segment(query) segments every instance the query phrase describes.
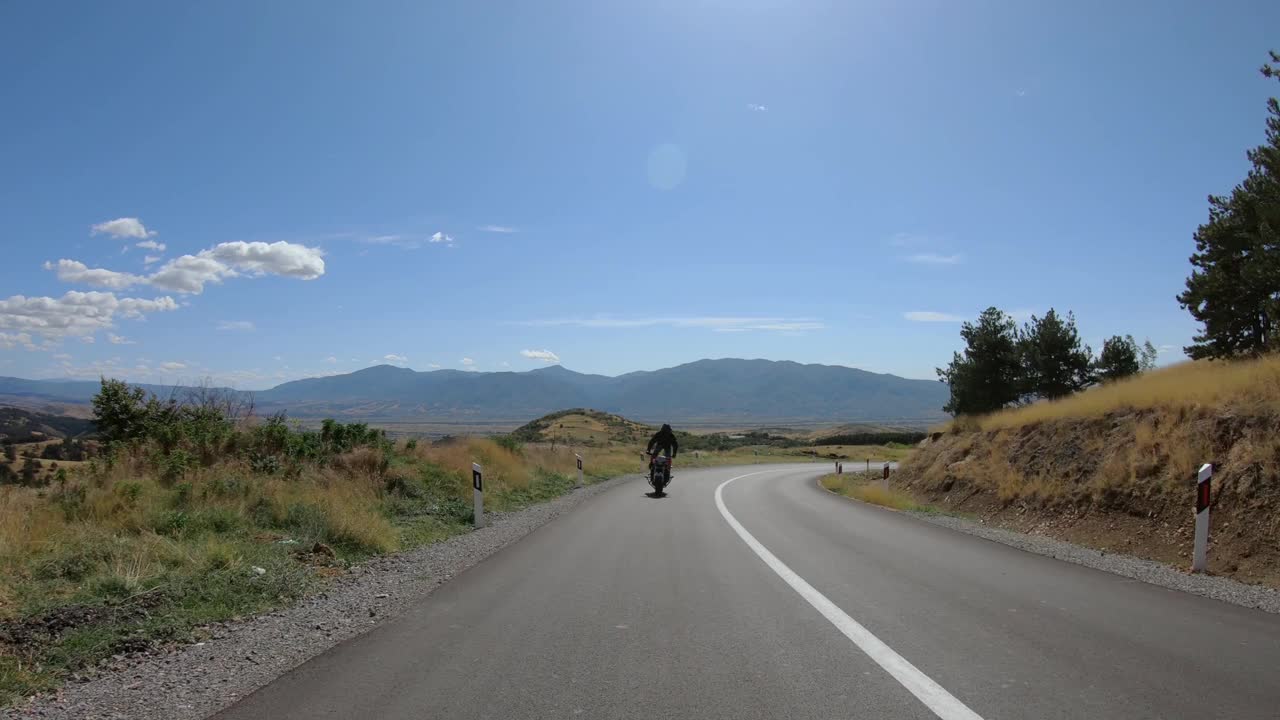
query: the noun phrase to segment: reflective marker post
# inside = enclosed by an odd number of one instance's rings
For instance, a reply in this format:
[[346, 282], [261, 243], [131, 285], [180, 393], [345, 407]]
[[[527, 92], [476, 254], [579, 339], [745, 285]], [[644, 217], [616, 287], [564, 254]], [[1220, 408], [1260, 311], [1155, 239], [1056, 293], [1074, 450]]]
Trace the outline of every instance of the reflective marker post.
[[1197, 480], [1195, 532], [1192, 572], [1205, 572], [1207, 568], [1207, 545], [1209, 530], [1209, 509], [1211, 497], [1211, 480], [1213, 472], [1213, 465], [1206, 462], [1199, 470]]
[[575, 454], [577, 471], [577, 487], [582, 487], [583, 483], [583, 460], [581, 455]]
[[485, 526], [483, 511], [483, 490], [482, 469], [479, 464], [474, 462], [472, 466], [473, 477], [474, 527], [479, 528]]
[[883, 488], [887, 490], [889, 486], [890, 468], [890, 463], [886, 462], [883, 466], [883, 471], [882, 482]]

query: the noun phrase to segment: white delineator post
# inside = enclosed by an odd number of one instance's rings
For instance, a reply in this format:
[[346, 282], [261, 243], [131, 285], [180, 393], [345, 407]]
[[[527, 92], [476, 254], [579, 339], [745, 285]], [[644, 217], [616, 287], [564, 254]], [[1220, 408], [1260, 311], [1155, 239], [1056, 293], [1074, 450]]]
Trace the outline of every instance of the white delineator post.
[[485, 526], [483, 511], [483, 490], [482, 467], [477, 463], [473, 463], [472, 467], [473, 475], [474, 526], [478, 528]]
[[1205, 463], [1199, 470], [1197, 480], [1195, 532], [1192, 568], [1192, 572], [1205, 572], [1207, 568], [1207, 546], [1209, 531], [1209, 509], [1211, 497], [1211, 480], [1213, 472], [1213, 464]]
[[583, 460], [581, 455], [575, 454], [577, 471], [577, 487], [583, 487]]
[[883, 466], [882, 483], [883, 488], [887, 490], [889, 486], [890, 468], [890, 463], [886, 462]]

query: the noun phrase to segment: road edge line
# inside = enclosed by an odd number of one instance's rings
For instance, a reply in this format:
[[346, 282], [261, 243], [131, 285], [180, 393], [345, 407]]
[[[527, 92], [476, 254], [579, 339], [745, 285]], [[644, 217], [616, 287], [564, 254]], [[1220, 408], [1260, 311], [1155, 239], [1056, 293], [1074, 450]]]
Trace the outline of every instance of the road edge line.
[[753, 536], [729, 511], [723, 500], [723, 488], [737, 480], [778, 470], [750, 473], [731, 478], [719, 484], [714, 495], [717, 508], [728, 524], [762, 561], [861, 650], [942, 720], [984, 720], [979, 715], [900, 655], [832, 602], [824, 595], [787, 566]]

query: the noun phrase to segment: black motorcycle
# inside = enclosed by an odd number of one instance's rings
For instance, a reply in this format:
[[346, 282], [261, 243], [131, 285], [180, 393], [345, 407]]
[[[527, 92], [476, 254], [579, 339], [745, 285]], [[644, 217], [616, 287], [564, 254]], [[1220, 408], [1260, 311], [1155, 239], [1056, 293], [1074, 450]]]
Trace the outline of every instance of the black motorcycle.
[[670, 484], [672, 476], [671, 469], [671, 459], [663, 455], [651, 455], [651, 459], [649, 471], [648, 481], [653, 489], [654, 496], [661, 496], [665, 494], [665, 488]]

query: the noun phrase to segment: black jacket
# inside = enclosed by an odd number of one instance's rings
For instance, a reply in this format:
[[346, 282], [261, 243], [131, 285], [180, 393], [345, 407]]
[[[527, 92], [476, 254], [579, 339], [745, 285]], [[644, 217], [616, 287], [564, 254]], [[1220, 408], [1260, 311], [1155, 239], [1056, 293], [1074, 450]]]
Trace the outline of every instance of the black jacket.
[[656, 453], [660, 453], [665, 449], [669, 448], [671, 452], [671, 457], [674, 458], [678, 451], [678, 443], [675, 435], [671, 428], [668, 424], [664, 424], [660, 430], [654, 434], [647, 446], [647, 451], [651, 454]]

